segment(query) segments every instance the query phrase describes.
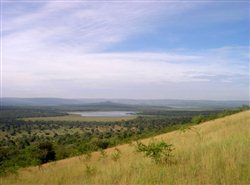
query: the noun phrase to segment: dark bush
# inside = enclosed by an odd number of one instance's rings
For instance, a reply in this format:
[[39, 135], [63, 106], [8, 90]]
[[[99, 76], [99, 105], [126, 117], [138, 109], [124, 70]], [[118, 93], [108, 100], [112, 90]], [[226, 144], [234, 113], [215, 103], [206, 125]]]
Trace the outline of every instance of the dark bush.
[[38, 157], [40, 161], [41, 164], [46, 163], [50, 161], [54, 161], [56, 158], [56, 154], [53, 148], [53, 147], [52, 143], [48, 142], [41, 142], [43, 143], [39, 143], [38, 148]]

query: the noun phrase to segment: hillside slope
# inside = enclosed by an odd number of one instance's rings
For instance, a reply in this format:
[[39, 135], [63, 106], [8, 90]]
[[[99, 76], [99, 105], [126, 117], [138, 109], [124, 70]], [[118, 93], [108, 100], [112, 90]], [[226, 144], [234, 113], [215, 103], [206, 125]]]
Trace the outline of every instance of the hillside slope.
[[[250, 160], [249, 156], [250, 146], [250, 110], [233, 115], [204, 123], [196, 126], [186, 132], [176, 131], [154, 137], [157, 139], [162, 139], [169, 143], [173, 144], [175, 148], [174, 153], [174, 159], [177, 164], [169, 165], [157, 165], [152, 161], [135, 152], [134, 146], [130, 145], [122, 145], [117, 147], [121, 152], [121, 158], [117, 161], [112, 160], [111, 155], [114, 151], [114, 148], [107, 149], [107, 158], [100, 160], [100, 152], [93, 153], [91, 160], [84, 160], [82, 156], [46, 164], [41, 167], [33, 167], [20, 170], [18, 175], [11, 175], [0, 179], [0, 185], [81, 185], [89, 184], [102, 185], [110, 185], [114, 184], [127, 185], [135, 185], [139, 184], [143, 185], [178, 184], [230, 184], [234, 185], [239, 184], [250, 184], [249, 177], [250, 165], [246, 162]], [[147, 138], [144, 142], [148, 142]]]

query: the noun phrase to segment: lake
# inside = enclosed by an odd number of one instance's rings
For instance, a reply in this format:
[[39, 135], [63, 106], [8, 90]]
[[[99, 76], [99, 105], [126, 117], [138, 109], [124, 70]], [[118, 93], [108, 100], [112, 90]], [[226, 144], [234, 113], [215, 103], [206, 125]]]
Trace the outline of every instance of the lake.
[[81, 115], [83, 117], [123, 117], [132, 116], [136, 114], [136, 112], [130, 111], [80, 111], [78, 112], [67, 112], [70, 114], [74, 114]]

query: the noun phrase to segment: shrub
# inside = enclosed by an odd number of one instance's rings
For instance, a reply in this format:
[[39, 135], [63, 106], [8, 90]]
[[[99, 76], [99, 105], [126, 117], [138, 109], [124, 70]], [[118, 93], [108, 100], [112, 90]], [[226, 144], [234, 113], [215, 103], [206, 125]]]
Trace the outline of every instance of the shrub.
[[172, 161], [171, 159], [173, 156], [172, 152], [174, 149], [172, 144], [167, 144], [166, 142], [162, 141], [157, 141], [153, 140], [147, 145], [146, 145], [140, 142], [137, 142], [136, 149], [137, 147], [137, 152], [141, 152], [144, 153], [145, 156], [150, 158], [156, 162], [157, 164], [162, 163], [167, 164], [172, 163]]
[[87, 152], [84, 156], [84, 160], [87, 162], [91, 160], [92, 156], [92, 153], [91, 152]]
[[96, 174], [96, 170], [97, 171], [95, 167], [88, 165], [86, 165], [85, 170], [86, 175], [89, 176]]
[[194, 116], [191, 121], [192, 123], [197, 124], [201, 123], [201, 122], [205, 121], [205, 120], [204, 116], [200, 115], [196, 116]]
[[117, 148], [115, 148], [115, 152], [111, 154], [111, 159], [115, 161], [118, 161], [120, 159], [121, 155], [121, 151]]
[[191, 127], [187, 125], [184, 125], [180, 127], [179, 130], [181, 133], [184, 133], [193, 129]]
[[92, 157], [92, 153], [90, 152], [91, 151], [87, 152], [83, 155], [79, 155], [78, 157], [80, 161], [85, 162], [90, 162]]
[[201, 140], [203, 140], [203, 137], [201, 132], [199, 131], [200, 129], [193, 127], [187, 126], [183, 126], [179, 128], [179, 131], [182, 133], [184, 133], [188, 131], [194, 132], [199, 138]]
[[99, 159], [101, 160], [107, 158], [107, 152], [105, 150], [101, 149], [100, 152], [100, 158]]

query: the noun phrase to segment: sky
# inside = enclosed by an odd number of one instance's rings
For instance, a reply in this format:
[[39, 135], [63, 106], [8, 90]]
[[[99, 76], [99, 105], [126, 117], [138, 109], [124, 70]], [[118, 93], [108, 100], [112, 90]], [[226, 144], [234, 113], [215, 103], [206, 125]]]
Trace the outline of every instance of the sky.
[[1, 16], [2, 20], [1, 34], [2, 50], [1, 55], [2, 97], [48, 97], [71, 98], [117, 98], [140, 99], [164, 99], [249, 100], [250, 96], [250, 47], [250, 13], [250, 1], [244, 1], [108, 1], [41, 1], [3, 0]]

